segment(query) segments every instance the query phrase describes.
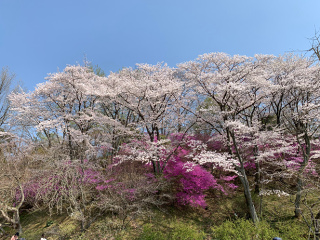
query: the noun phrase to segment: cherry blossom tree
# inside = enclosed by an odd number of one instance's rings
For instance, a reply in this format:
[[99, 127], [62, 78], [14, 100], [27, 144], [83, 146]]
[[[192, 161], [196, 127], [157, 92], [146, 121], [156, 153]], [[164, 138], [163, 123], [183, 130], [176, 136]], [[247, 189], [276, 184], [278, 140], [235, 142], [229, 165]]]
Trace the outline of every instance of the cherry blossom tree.
[[[319, 76], [320, 70], [319, 66], [315, 64], [310, 59], [289, 55], [287, 56], [278, 58], [272, 66], [276, 69], [274, 78], [278, 80], [273, 82], [273, 96], [278, 96], [278, 104], [271, 103], [278, 120], [277, 123], [295, 138], [295, 140], [299, 147], [297, 154], [301, 159], [297, 173], [297, 190], [295, 204], [295, 216], [300, 218], [301, 214], [300, 212], [301, 196], [303, 189], [303, 176], [306, 169], [312, 160], [319, 156], [318, 150], [314, 148], [318, 143], [316, 137], [319, 133], [320, 96], [318, 89], [320, 85]], [[280, 116], [282, 119], [280, 122]]]
[[[251, 217], [254, 222], [258, 222], [258, 217], [253, 202], [250, 191], [250, 187], [245, 168], [245, 160], [243, 151], [238, 147], [244, 137], [252, 135], [259, 130], [259, 120], [255, 110], [266, 96], [265, 88], [269, 85], [267, 72], [264, 70], [264, 66], [273, 56], [257, 55], [255, 59], [249, 57], [236, 55], [232, 57], [224, 53], [211, 53], [199, 56], [196, 60], [185, 63], [179, 65], [180, 69], [185, 73], [185, 77], [189, 79], [190, 86], [194, 91], [195, 96], [201, 99], [209, 99], [213, 102], [210, 107], [202, 108], [192, 112], [205, 123], [209, 125], [218, 133], [224, 137], [225, 142], [228, 147], [229, 156], [224, 158], [224, 164], [233, 166], [237, 172], [244, 188], [244, 192]], [[250, 118], [247, 117], [250, 111]], [[212, 157], [207, 158], [212, 160]]]
[[10, 95], [10, 99], [14, 113], [13, 124], [34, 127], [37, 132], [43, 132], [48, 141], [48, 147], [51, 147], [53, 142], [58, 143], [64, 150], [68, 152], [71, 159], [79, 158], [83, 159], [87, 154], [95, 152], [95, 147], [110, 144], [110, 140], [111, 136], [109, 127], [120, 128], [125, 131], [122, 124], [99, 111], [98, 96], [97, 91], [101, 91], [101, 82], [103, 78], [96, 75], [88, 67], [74, 66], [67, 66], [64, 71], [49, 75], [46, 82], [38, 85], [34, 92], [26, 93], [14, 93]]
[[[165, 65], [160, 64], [154, 65], [142, 64], [138, 64], [136, 69], [127, 68], [122, 70], [118, 73], [111, 73], [107, 80], [109, 82], [116, 82], [117, 86], [117, 93], [116, 102], [127, 109], [127, 119], [130, 117], [135, 118], [133, 126], [141, 132], [146, 131], [149, 137], [151, 143], [156, 139], [160, 140], [160, 131], [166, 128], [170, 133], [170, 129], [173, 128], [176, 122], [172, 119], [174, 112], [177, 108], [176, 102], [177, 96], [181, 95], [181, 91], [182, 83], [176, 75], [174, 70]], [[153, 159], [152, 162], [155, 174], [159, 174], [161, 169], [159, 160]]]

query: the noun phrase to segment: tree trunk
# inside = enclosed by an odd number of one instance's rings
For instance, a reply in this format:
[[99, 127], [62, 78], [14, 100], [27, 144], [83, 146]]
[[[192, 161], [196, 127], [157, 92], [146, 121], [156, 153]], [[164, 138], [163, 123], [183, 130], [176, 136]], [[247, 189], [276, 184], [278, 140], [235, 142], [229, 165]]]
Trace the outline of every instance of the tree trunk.
[[[301, 197], [303, 188], [303, 184], [302, 177], [304, 171], [308, 163], [309, 162], [311, 149], [310, 138], [307, 133], [305, 133], [304, 137], [305, 147], [305, 151], [301, 145], [300, 145], [302, 153], [303, 153], [303, 161], [300, 166], [299, 172], [298, 173], [297, 186], [297, 190], [295, 202], [295, 217], [299, 219], [302, 217], [301, 208], [300, 209]], [[299, 143], [299, 138], [298, 141]]]
[[318, 240], [319, 240], [320, 235], [319, 230], [319, 219], [315, 219], [314, 222], [314, 231], [315, 239]]
[[260, 168], [259, 163], [255, 163], [256, 168], [257, 170], [255, 174], [255, 188], [254, 192], [257, 194], [261, 193], [260, 192]]
[[314, 220], [314, 231], [315, 239], [318, 240], [319, 240], [320, 236], [319, 228], [320, 228], [319, 220], [320, 218], [320, 211], [319, 211], [316, 216]]
[[297, 186], [297, 190], [295, 202], [295, 217], [299, 219], [302, 217], [301, 212], [300, 206], [301, 200], [302, 183], [302, 181], [300, 177], [298, 177]]
[[233, 145], [235, 149], [237, 158], [238, 158], [240, 165], [241, 166], [236, 166], [236, 168], [239, 173], [239, 177], [241, 181], [244, 188], [244, 193], [246, 200], [247, 206], [249, 210], [250, 216], [252, 220], [255, 224], [259, 222], [259, 220], [255, 207], [253, 203], [252, 197], [251, 195], [249, 182], [246, 175], [242, 157], [240, 152], [238, 148], [234, 133], [230, 131], [230, 135], [232, 139]]
[[246, 175], [244, 171], [242, 171], [242, 176], [239, 176], [240, 179], [244, 188], [244, 193], [246, 200], [247, 206], [249, 210], [250, 216], [252, 220], [255, 224], [259, 222], [259, 219], [257, 214], [256, 211], [252, 198], [251, 194], [250, 189], [249, 183]]
[[260, 193], [260, 183], [261, 181], [260, 182], [261, 177], [260, 168], [260, 163], [261, 162], [257, 161], [257, 157], [259, 153], [258, 152], [258, 148], [256, 145], [254, 148], [255, 164], [256, 169], [255, 176], [255, 193], [258, 194]]

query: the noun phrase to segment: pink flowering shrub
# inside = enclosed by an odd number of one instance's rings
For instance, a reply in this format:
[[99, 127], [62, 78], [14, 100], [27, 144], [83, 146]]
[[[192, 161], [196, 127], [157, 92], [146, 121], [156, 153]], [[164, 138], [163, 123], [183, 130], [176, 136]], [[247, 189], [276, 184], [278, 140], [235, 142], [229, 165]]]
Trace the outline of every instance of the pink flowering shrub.
[[[182, 144], [177, 149], [171, 160], [167, 164], [163, 174], [170, 181], [174, 181], [176, 188], [176, 194], [177, 202], [182, 205], [189, 205], [195, 207], [206, 207], [205, 196], [206, 198], [206, 192], [210, 189], [215, 189], [224, 193], [226, 195], [228, 191], [236, 190], [237, 186], [231, 182], [238, 176], [226, 176], [224, 171], [220, 167], [215, 170], [219, 172], [219, 177], [216, 177], [207, 170], [214, 168], [212, 164], [208, 163], [202, 166], [193, 162], [189, 155], [192, 150], [188, 144]], [[178, 143], [182, 141], [186, 142], [191, 141], [199, 141], [204, 143], [208, 142], [207, 147], [211, 150], [223, 150], [223, 146], [219, 140], [213, 140], [209, 141], [212, 137], [203, 135], [191, 136], [186, 136], [182, 140], [182, 134], [173, 134], [170, 136], [172, 143]]]
[[216, 179], [207, 171], [199, 165], [192, 166], [192, 169], [186, 167], [185, 162], [181, 161], [178, 156], [175, 161], [170, 161], [167, 166], [164, 172], [164, 176], [170, 181], [176, 182], [175, 186], [177, 191], [176, 196], [178, 203], [182, 205], [189, 205], [195, 207], [206, 207], [205, 196], [206, 196], [205, 191], [211, 188], [216, 189], [223, 190], [223, 188], [218, 184]]
[[[157, 178], [152, 174], [146, 174], [146, 170], [151, 173], [151, 167], [139, 162], [124, 162], [120, 164], [111, 165], [106, 169], [102, 169], [86, 160], [82, 162], [78, 161], [61, 161], [58, 168], [54, 168], [42, 173], [41, 176], [36, 176], [24, 186], [24, 191], [26, 202], [32, 206], [48, 206], [51, 212], [54, 208], [59, 212], [64, 211], [64, 205], [74, 209], [72, 211], [76, 212], [89, 207], [98, 211], [108, 211], [117, 212], [121, 210], [121, 214], [128, 214], [128, 212], [136, 211], [140, 212], [152, 205], [162, 205], [172, 201], [168, 189], [169, 183], [161, 178]], [[16, 201], [22, 198], [17, 190]], [[82, 201], [74, 201], [85, 197]], [[83, 205], [76, 205], [79, 203]]]
[[[145, 163], [144, 167], [146, 170], [151, 168], [150, 159], [154, 159], [155, 154], [163, 172], [163, 175], [167, 181], [171, 183], [174, 187], [173, 191], [175, 194], [178, 204], [185, 205], [189, 205], [195, 207], [206, 207], [205, 198], [208, 190], [215, 189], [226, 194], [231, 191], [235, 190], [237, 187], [233, 182], [236, 176], [227, 176], [223, 169], [208, 163], [202, 166], [192, 160], [194, 159], [189, 156], [191, 152], [194, 154], [199, 154], [201, 149], [195, 150], [193, 145], [189, 143], [203, 144], [207, 145], [209, 150], [218, 151], [223, 151], [225, 150], [221, 141], [217, 138], [215, 139], [210, 136], [200, 135], [195, 136], [189, 135], [185, 135], [181, 133], [170, 134], [170, 142], [166, 142], [162, 145], [157, 145], [159, 142], [152, 143], [141, 140], [126, 144], [123, 148], [122, 153], [127, 156], [126, 159], [141, 161]], [[209, 171], [215, 167], [217, 175], [214, 175]], [[155, 153], [153, 155], [149, 153]]]
[[[205, 198], [210, 190], [214, 189], [225, 194], [233, 191], [238, 187], [233, 183], [236, 176], [226, 172], [220, 167], [215, 166], [210, 163], [200, 165], [194, 161], [190, 154], [199, 154], [200, 150], [194, 151], [193, 146], [188, 143], [194, 141], [200, 144], [207, 144], [209, 150], [220, 151], [224, 151], [221, 141], [208, 136], [194, 136], [179, 134], [172, 134], [169, 141], [163, 140], [152, 143], [143, 139], [135, 140], [124, 144], [118, 156], [115, 157], [113, 163], [108, 165], [107, 168], [101, 168], [87, 160], [79, 161], [63, 161], [56, 163], [59, 165], [42, 172], [41, 176], [35, 176], [34, 180], [29, 181], [24, 187], [25, 197], [28, 202], [33, 203], [49, 202], [62, 205], [62, 201], [67, 198], [72, 194], [76, 198], [82, 195], [81, 191], [85, 191], [94, 197], [96, 204], [101, 207], [106, 208], [108, 200], [113, 197], [125, 200], [128, 204], [148, 198], [164, 193], [168, 196], [174, 194], [179, 205], [189, 205], [195, 207], [206, 207]], [[155, 176], [153, 172], [153, 167], [151, 163], [150, 158], [158, 162], [162, 170], [162, 175]], [[170, 189], [164, 186], [171, 186], [171, 191]], [[166, 202], [163, 198], [161, 204]], [[134, 175], [134, 179], [129, 178]]]

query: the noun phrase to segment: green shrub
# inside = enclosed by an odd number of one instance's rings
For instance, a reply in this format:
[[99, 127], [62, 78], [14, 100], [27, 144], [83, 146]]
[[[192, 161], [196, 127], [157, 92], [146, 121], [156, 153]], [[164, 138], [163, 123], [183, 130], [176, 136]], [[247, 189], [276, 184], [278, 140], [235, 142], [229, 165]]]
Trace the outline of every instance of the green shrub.
[[143, 232], [140, 235], [138, 239], [141, 240], [163, 240], [167, 239], [164, 233], [162, 233], [159, 229], [155, 229], [151, 224], [145, 224], [143, 228]]
[[166, 239], [171, 239], [176, 240], [174, 239], [189, 240], [200, 240], [205, 239], [206, 235], [203, 231], [199, 230], [197, 230], [197, 227], [191, 224], [189, 224], [177, 221], [175, 221], [171, 223], [171, 228], [172, 228], [168, 235], [168, 238]]
[[307, 226], [303, 223], [302, 224], [298, 221], [296, 220], [292, 220], [290, 221], [284, 221], [275, 223], [275, 229], [277, 229], [280, 233], [283, 239], [288, 240], [297, 240], [306, 239], [307, 237], [308, 230]]
[[156, 227], [151, 224], [148, 224], [144, 225], [143, 230], [138, 239], [141, 240], [168, 240], [166, 239], [175, 240], [201, 240], [205, 239], [206, 235], [203, 231], [199, 230], [196, 229], [198, 228], [190, 223], [186, 223], [175, 220], [171, 222], [170, 223], [168, 228], [163, 228], [161, 229]]
[[264, 239], [268, 240], [280, 235], [276, 230], [272, 229], [268, 223], [263, 221], [256, 226], [252, 222], [248, 220], [242, 219], [238, 219], [234, 221], [225, 221], [222, 225], [212, 228], [213, 234], [214, 239], [225, 240], [257, 240]]

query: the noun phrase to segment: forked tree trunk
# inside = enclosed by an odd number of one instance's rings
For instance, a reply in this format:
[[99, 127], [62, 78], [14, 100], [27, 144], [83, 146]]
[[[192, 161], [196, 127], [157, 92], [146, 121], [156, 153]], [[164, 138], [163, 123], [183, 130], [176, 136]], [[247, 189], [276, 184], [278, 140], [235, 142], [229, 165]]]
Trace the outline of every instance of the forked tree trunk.
[[[2, 209], [0, 211], [2, 215], [3, 218], [8, 222], [12, 223], [14, 228], [18, 230], [20, 235], [21, 233], [22, 235], [22, 226], [20, 221], [19, 210], [20, 206], [19, 208], [7, 206], [5, 205], [1, 205]], [[9, 213], [9, 212], [13, 212], [12, 215], [10, 214]]]
[[19, 233], [22, 234], [22, 224], [21, 226], [19, 211], [23, 203], [24, 203], [25, 197], [23, 190], [23, 188], [19, 181], [19, 179], [15, 176], [14, 175], [15, 180], [16, 180], [19, 187], [20, 192], [21, 196], [20, 202], [14, 207], [12, 207], [8, 205], [5, 203], [0, 202], [0, 212], [3, 218], [7, 221], [13, 224], [14, 228], [18, 229]]

